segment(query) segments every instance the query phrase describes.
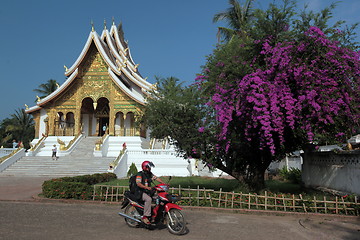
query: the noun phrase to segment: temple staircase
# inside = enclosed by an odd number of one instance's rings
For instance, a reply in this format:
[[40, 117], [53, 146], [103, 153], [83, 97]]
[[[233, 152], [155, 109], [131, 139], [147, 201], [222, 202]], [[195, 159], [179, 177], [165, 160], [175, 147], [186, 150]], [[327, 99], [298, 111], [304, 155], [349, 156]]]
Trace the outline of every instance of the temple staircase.
[[82, 139], [78, 144], [72, 153], [66, 156], [60, 156], [57, 160], [53, 160], [50, 156], [27, 156], [20, 159], [15, 163], [0, 173], [0, 176], [45, 176], [54, 177], [73, 176], [107, 172], [108, 167], [110, 162], [114, 161], [114, 157], [93, 157], [93, 150], [98, 137], [88, 137]]
[[[19, 177], [25, 176], [32, 177], [44, 177], [55, 178], [67, 176], [74, 176], [107, 172], [109, 165], [116, 159], [123, 148], [124, 142], [127, 147], [125, 152], [118, 160], [118, 164], [114, 172], [119, 178], [126, 177], [130, 165], [134, 163], [136, 167], [140, 170], [142, 161], [152, 161], [156, 166], [152, 171], [158, 176], [187, 176], [191, 175], [210, 176], [216, 176], [219, 175], [209, 172], [208, 168], [199, 163], [191, 162], [182, 158], [177, 155], [175, 150], [171, 148], [162, 149], [162, 142], [155, 142], [152, 149], [149, 149], [149, 142], [137, 137], [110, 137], [105, 144], [106, 154], [101, 154], [94, 155], [95, 142], [99, 140], [99, 137], [86, 137], [80, 139], [72, 151], [66, 155], [60, 155], [57, 160], [53, 160], [51, 156], [51, 151], [45, 146], [51, 146], [56, 142], [56, 138], [51, 139], [44, 143], [39, 155], [34, 156], [30, 155], [20, 158], [0, 173], [0, 177], [12, 176]], [[193, 168], [196, 164], [197, 168]]]

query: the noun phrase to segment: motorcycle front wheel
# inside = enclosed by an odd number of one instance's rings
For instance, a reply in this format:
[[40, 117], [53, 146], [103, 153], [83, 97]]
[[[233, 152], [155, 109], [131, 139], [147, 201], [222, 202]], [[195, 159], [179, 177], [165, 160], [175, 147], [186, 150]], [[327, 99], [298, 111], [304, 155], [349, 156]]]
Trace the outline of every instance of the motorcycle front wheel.
[[[135, 207], [129, 204], [130, 205], [127, 205], [124, 211], [125, 214], [131, 217], [136, 219], [140, 219], [141, 217], [139, 213], [138, 212]], [[139, 223], [130, 219], [126, 218], [125, 217], [125, 221], [128, 226], [134, 228], [139, 226]]]
[[185, 220], [183, 215], [180, 210], [176, 209], [172, 209], [167, 213], [166, 218], [166, 225], [170, 233], [177, 235], [182, 235], [186, 233], [187, 233], [187, 229]]

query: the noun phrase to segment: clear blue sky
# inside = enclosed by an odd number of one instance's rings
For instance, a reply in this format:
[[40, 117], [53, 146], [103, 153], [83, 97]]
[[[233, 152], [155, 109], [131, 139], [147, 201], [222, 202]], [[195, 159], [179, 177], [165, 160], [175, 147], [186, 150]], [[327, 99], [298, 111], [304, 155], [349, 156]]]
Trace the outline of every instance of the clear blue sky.
[[[19, 108], [24, 108], [24, 103], [33, 107], [36, 94], [33, 90], [50, 79], [54, 79], [61, 83], [65, 81], [63, 65], [70, 67], [78, 57], [86, 41], [91, 28], [91, 21], [94, 22], [95, 29], [100, 35], [104, 27], [104, 18], [110, 28], [113, 16], [117, 25], [122, 21], [125, 37], [128, 41], [134, 61], [140, 64], [139, 71], [144, 77], [148, 76], [148, 81], [154, 83], [154, 76], [168, 77], [173, 76], [178, 78], [187, 84], [192, 82], [206, 60], [206, 55], [210, 54], [215, 47], [217, 26], [227, 26], [223, 24], [213, 24], [212, 19], [215, 14], [225, 10], [229, 7], [228, 0], [113, 0], [61, 0], [1, 0], [0, 7], [0, 27], [1, 31], [0, 44], [0, 120], [9, 117]], [[343, 0], [338, 6], [334, 15], [335, 20], [346, 20], [348, 24], [360, 22], [360, 0]], [[304, 3], [309, 3], [309, 7], [314, 10], [322, 9], [334, 1], [328, 0], [298, 0], [298, 7], [303, 9]], [[254, 7], [266, 8], [271, 0], [255, 0]]]

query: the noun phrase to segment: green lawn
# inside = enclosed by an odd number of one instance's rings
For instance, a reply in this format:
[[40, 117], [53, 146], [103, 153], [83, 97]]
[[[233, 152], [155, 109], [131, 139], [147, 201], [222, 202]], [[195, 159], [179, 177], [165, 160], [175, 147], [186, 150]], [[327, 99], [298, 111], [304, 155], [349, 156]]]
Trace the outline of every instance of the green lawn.
[[[174, 177], [170, 180], [169, 184], [174, 187], [178, 187], [179, 185], [183, 188], [189, 188], [196, 189], [197, 187], [202, 188], [218, 190], [222, 189], [222, 191], [231, 192], [233, 191], [238, 192], [245, 192], [243, 193], [250, 192], [241, 185], [238, 181], [234, 179], [215, 178], [203, 177], [199, 177], [193, 176], [191, 177]], [[268, 191], [273, 193], [296, 194], [321, 194], [320, 192], [316, 192], [313, 190], [301, 188], [303, 187], [299, 184], [295, 184], [283, 181], [277, 180], [267, 180], [266, 183], [266, 189], [260, 192]], [[119, 179], [106, 183], [101, 184], [111, 185], [128, 186], [128, 179]], [[166, 176], [161, 178], [167, 183], [168, 179]]]
[[267, 181], [266, 182], [266, 190], [276, 193], [283, 193], [298, 194], [303, 193], [305, 189], [302, 188], [300, 184], [296, 184], [284, 181], [276, 180], [269, 180]]
[[[218, 190], [221, 188], [225, 191], [235, 191], [238, 187], [239, 189], [239, 183], [237, 180], [231, 179], [214, 178], [202, 177], [197, 177], [194, 176], [190, 177], [172, 177], [169, 183], [170, 185], [174, 187], [178, 187], [179, 185], [184, 188], [188, 188], [189, 187], [195, 189], [199, 186], [201, 188], [211, 189]], [[105, 183], [101, 184], [112, 185], [127, 186], [129, 183], [128, 179], [117, 179], [119, 180], [115, 180]], [[169, 178], [167, 177], [161, 177], [164, 182], [168, 182]]]

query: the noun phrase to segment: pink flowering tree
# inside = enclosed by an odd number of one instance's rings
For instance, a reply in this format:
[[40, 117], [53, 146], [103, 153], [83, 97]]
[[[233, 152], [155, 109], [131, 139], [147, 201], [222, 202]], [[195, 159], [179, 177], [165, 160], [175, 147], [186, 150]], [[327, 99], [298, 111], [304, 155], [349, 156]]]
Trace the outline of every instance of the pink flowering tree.
[[271, 162], [283, 158], [285, 154], [301, 148], [310, 143], [322, 144], [336, 142], [343, 142], [354, 133], [359, 124], [360, 114], [360, 53], [340, 46], [338, 42], [330, 40], [319, 28], [311, 27], [295, 40], [275, 43], [268, 39], [247, 42], [242, 39], [234, 40], [230, 43], [217, 49], [214, 54], [210, 57], [202, 75], [197, 78], [197, 84], [204, 93], [204, 97], [208, 100], [207, 105], [212, 113], [204, 120], [204, 126], [198, 130], [207, 140], [209, 135], [216, 134], [217, 138], [215, 142], [204, 141], [200, 147], [204, 159], [218, 168], [240, 180], [245, 181], [252, 189], [258, 189], [264, 186], [264, 173]]
[[360, 68], [359, 53], [355, 51], [357, 44], [354, 40], [357, 23], [340, 31], [342, 21], [338, 21], [332, 26], [327, 25], [336, 4], [331, 5], [318, 13], [310, 12], [305, 9], [298, 14], [295, 10], [295, 1], [284, 1], [284, 5], [280, 8], [273, 2], [267, 10], [253, 9], [250, 1], [246, 1], [244, 9], [234, 0], [231, 8], [213, 19], [233, 23], [226, 37], [208, 58], [201, 75], [196, 78], [195, 84], [184, 88], [171, 78], [159, 82], [157, 91], [150, 96], [142, 122], [151, 130], [151, 136], [158, 138], [170, 137], [179, 155], [185, 158], [198, 158], [245, 183], [252, 189], [257, 190], [264, 187], [264, 173], [271, 162], [280, 160], [288, 153], [301, 149], [306, 150], [310, 144], [343, 143], [359, 128], [359, 91], [359, 72]]

